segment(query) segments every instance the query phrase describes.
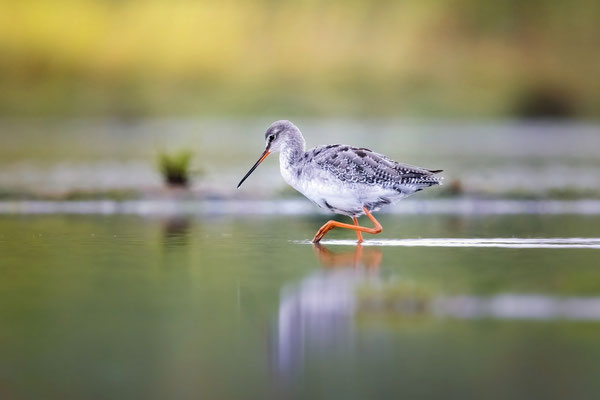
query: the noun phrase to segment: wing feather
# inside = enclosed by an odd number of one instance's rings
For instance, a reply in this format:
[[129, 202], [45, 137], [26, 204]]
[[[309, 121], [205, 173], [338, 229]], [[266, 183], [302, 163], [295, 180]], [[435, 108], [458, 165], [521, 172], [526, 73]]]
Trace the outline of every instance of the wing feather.
[[365, 148], [357, 148], [339, 144], [317, 147], [308, 153], [308, 162], [315, 163], [321, 168], [328, 171], [337, 178], [346, 183], [355, 184], [375, 185], [385, 188], [391, 188], [395, 190], [404, 192], [408, 191], [413, 192], [434, 185], [439, 184], [442, 178], [433, 175], [443, 170], [431, 170], [410, 165], [396, 162], [385, 156]]

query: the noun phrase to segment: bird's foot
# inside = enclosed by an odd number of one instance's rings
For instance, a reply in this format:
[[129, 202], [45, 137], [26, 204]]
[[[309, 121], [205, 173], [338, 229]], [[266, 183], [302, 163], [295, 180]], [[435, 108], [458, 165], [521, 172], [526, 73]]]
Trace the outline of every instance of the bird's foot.
[[312, 240], [312, 243], [319, 243], [323, 237], [324, 237], [327, 232], [335, 227], [331, 222], [333, 221], [329, 221], [329, 222], [323, 225], [317, 232]]
[[319, 243], [326, 233], [328, 231], [323, 231], [321, 228], [315, 235], [312, 240], [312, 243]]

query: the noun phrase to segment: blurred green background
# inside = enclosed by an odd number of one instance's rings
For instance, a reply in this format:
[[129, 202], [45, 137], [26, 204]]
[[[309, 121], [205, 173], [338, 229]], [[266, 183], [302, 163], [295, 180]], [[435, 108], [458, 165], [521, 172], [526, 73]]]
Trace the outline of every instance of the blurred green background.
[[133, 0], [0, 0], [0, 116], [68, 116], [236, 115], [275, 114], [321, 116], [400, 116], [478, 118], [517, 117], [550, 117], [597, 118], [600, 114], [600, 54], [598, 50], [600, 2], [592, 0], [414, 1], [333, 0], [329, 2], [216, 0], [197, 1]]

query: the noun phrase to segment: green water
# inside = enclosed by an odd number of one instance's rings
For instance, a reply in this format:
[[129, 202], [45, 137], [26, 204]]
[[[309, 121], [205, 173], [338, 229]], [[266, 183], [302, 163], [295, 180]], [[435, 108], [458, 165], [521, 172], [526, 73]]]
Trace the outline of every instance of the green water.
[[[600, 249], [392, 247], [364, 246], [359, 252], [352, 246], [326, 246], [321, 250], [294, 241], [310, 239], [325, 217], [188, 218], [170, 219], [115, 216], [0, 216], [0, 397], [4, 399], [138, 399], [330, 398], [351, 399], [378, 398], [598, 398], [600, 394], [600, 320], [571, 318], [515, 318], [492, 315], [466, 318], [426, 311], [407, 312], [395, 307], [398, 296], [432, 299], [442, 296], [473, 296], [482, 299], [505, 294], [540, 295], [555, 299], [600, 297]], [[600, 216], [483, 216], [475, 218], [424, 216], [383, 216], [383, 238], [600, 237]], [[330, 238], [353, 238], [353, 232], [333, 231]], [[367, 292], [382, 304], [361, 303], [362, 294]]]

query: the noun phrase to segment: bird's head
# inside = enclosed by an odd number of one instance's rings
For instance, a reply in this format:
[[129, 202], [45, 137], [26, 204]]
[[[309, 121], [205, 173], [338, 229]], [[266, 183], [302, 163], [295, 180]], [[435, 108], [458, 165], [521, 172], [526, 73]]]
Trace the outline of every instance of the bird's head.
[[288, 141], [296, 137], [300, 132], [298, 128], [294, 124], [287, 120], [281, 120], [275, 122], [270, 125], [265, 134], [266, 149], [271, 153], [281, 151], [282, 146]]
[[241, 185], [248, 177], [270, 153], [281, 151], [284, 146], [290, 143], [297, 141], [301, 144], [302, 148], [304, 145], [304, 140], [298, 128], [294, 124], [287, 120], [280, 120], [271, 124], [265, 133], [265, 149], [259, 159], [242, 179], [237, 187], [239, 188]]

